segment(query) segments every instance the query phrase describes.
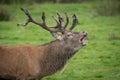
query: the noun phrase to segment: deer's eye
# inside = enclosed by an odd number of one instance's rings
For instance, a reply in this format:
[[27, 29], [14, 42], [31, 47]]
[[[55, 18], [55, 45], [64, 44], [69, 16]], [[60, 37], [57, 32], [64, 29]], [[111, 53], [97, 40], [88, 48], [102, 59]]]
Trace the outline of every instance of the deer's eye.
[[68, 39], [69, 38], [73, 38], [73, 36], [70, 32], [69, 34], [67, 34]]

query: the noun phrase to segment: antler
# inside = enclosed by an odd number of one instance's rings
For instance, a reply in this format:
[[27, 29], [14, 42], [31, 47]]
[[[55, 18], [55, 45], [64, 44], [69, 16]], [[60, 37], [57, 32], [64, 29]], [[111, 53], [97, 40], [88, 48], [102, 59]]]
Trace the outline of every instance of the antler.
[[73, 16], [73, 22], [71, 27], [70, 28], [71, 31], [78, 23], [78, 20], [75, 14], [73, 14], [72, 18]]
[[[58, 21], [55, 17], [54, 19], [54, 16], [52, 16], [55, 21], [56, 21], [57, 25], [53, 27], [49, 27], [46, 25], [46, 21], [45, 18], [46, 20], [45, 14], [46, 13], [42, 12], [42, 17], [41, 17], [43, 22], [42, 23], [38, 22], [32, 18], [28, 10], [29, 9], [25, 9], [21, 8], [21, 9], [25, 14], [27, 17], [27, 21], [23, 24], [16, 24], [19, 26], [26, 26], [31, 22], [42, 27], [43, 28], [51, 32], [51, 33], [55, 33], [60, 32], [64, 33], [65, 30], [69, 22], [69, 19], [66, 12], [65, 14], [66, 18], [66, 22], [64, 25], [64, 20], [60, 14], [58, 13], [57, 12], [58, 17]], [[78, 20], [75, 14], [73, 16], [73, 23], [70, 29], [71, 30], [75, 27], [78, 21]]]

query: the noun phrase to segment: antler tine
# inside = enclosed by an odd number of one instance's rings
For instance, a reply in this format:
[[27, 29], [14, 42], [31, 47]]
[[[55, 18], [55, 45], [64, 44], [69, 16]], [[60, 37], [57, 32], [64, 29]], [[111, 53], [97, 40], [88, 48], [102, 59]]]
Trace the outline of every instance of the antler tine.
[[69, 19], [67, 13], [65, 12], [66, 19], [66, 23], [64, 27], [64, 30], [66, 28], [69, 22]]
[[44, 25], [45, 23], [45, 17], [46, 19], [45, 14], [46, 13], [42, 12], [42, 17], [41, 17], [43, 21]]
[[19, 26], [27, 26], [28, 23], [33, 21], [33, 20], [28, 10], [29, 9], [25, 9], [21, 8], [21, 12], [22, 10], [28, 18], [27, 19], [26, 23], [22, 24], [16, 24]]
[[78, 20], [75, 14], [73, 14], [72, 18], [73, 16], [73, 22], [71, 27], [70, 28], [71, 31], [77, 24], [78, 22]]
[[59, 22], [62, 26], [62, 24], [64, 20], [61, 15], [57, 12]]
[[27, 15], [30, 22], [33, 21], [33, 20], [28, 10], [29, 9], [25, 9], [21, 8], [22, 11]]
[[53, 16], [52, 17], [56, 22], [58, 27], [60, 25], [56, 18]]

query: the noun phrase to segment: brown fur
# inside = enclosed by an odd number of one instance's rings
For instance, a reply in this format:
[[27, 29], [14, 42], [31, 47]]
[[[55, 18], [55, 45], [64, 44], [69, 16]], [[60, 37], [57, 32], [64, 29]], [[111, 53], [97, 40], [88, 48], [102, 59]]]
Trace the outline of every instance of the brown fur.
[[35, 64], [38, 64], [38, 60], [42, 54], [39, 54], [39, 50], [41, 52], [43, 51], [37, 48], [39, 47], [36, 47], [28, 45], [21, 45], [19, 46], [9, 46], [11, 47], [5, 46], [1, 46], [0, 49], [0, 74], [2, 77], [6, 76], [4, 77], [8, 76], [13, 77], [24, 78], [29, 76], [33, 74], [37, 74], [39, 70], [39, 66]]

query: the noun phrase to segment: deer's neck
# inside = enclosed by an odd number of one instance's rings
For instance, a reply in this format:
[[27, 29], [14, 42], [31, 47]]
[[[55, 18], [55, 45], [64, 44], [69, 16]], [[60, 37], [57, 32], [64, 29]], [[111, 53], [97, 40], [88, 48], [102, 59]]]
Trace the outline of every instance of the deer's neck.
[[59, 42], [61, 41], [57, 40], [55, 41], [54, 41], [48, 44], [42, 46], [46, 47], [45, 48], [44, 53], [44, 59], [42, 64], [41, 64], [44, 69], [43, 73], [44, 72], [46, 72], [45, 75], [47, 73], [52, 74], [59, 70], [61, 70], [64, 66], [68, 60], [69, 59], [74, 55], [77, 51], [76, 51], [72, 48], [70, 46], [66, 46], [64, 43], [64, 45]]

